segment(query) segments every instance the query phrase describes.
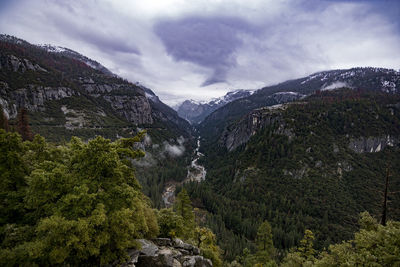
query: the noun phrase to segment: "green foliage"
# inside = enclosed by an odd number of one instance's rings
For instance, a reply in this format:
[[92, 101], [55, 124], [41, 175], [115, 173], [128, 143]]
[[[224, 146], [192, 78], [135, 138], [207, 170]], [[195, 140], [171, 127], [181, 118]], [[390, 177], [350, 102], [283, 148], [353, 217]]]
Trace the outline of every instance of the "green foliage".
[[264, 221], [259, 227], [257, 232], [256, 239], [257, 248], [258, 252], [262, 254], [266, 254], [268, 258], [272, 258], [271, 257], [274, 251], [273, 241], [272, 237], [271, 228], [270, 224], [266, 221]]
[[315, 253], [315, 249], [313, 248], [314, 236], [314, 235], [311, 230], [307, 229], [306, 228], [303, 239], [300, 241], [300, 245], [298, 249], [298, 252], [300, 252], [301, 256], [306, 259], [311, 259], [314, 257]]
[[[398, 107], [399, 97], [395, 95], [385, 95], [369, 93], [353, 98], [354, 90], [338, 90], [308, 99], [302, 100], [302, 104], [294, 104], [274, 114], [279, 117], [279, 122], [259, 128], [247, 143], [230, 152], [220, 145], [221, 139], [208, 137], [208, 133], [201, 131], [202, 141], [205, 156], [203, 163], [207, 170], [207, 179], [202, 184], [190, 184], [185, 186], [195, 204], [207, 211], [207, 226], [217, 234], [220, 246], [225, 252], [225, 259], [234, 260], [247, 246], [254, 253], [252, 243], [255, 239], [260, 221], [267, 220], [271, 225], [274, 246], [277, 250], [278, 259], [283, 257], [289, 249], [300, 244], [305, 229], [313, 229], [315, 237], [314, 246], [315, 250], [322, 250], [331, 244], [350, 239], [357, 229], [357, 214], [366, 209], [375, 216], [381, 215], [382, 194], [376, 193], [384, 189], [385, 166], [390, 162], [390, 191], [400, 191], [400, 152], [398, 143], [377, 153], [356, 153], [349, 148], [350, 141], [361, 136], [396, 137], [400, 136], [400, 111]], [[400, 194], [391, 194], [388, 217], [396, 220], [400, 220]]]
[[213, 266], [219, 267], [222, 266], [221, 251], [219, 247], [217, 246], [216, 241], [216, 237], [214, 233], [209, 229], [204, 227], [196, 227], [194, 231], [194, 237], [196, 244], [196, 246], [200, 248], [203, 256], [209, 259], [213, 262]]
[[193, 238], [193, 232], [195, 228], [195, 223], [194, 218], [195, 218], [191, 201], [188, 194], [187, 193], [186, 189], [182, 189], [178, 194], [174, 204], [174, 208], [177, 214], [181, 216], [183, 219], [183, 238], [185, 239], [189, 239]]
[[137, 245], [134, 238], [151, 238], [159, 234], [155, 215], [149, 204], [148, 199], [141, 193], [139, 184], [135, 178], [129, 159], [141, 156], [143, 152], [132, 150], [132, 146], [140, 138], [122, 139], [115, 142], [99, 137], [85, 143], [75, 137], [65, 146], [54, 146], [45, 142], [43, 138], [37, 135], [32, 142], [22, 142], [18, 134], [0, 131], [1, 156], [0, 163], [2, 183], [1, 190], [2, 219], [0, 227], [1, 243], [1, 266], [24, 265], [60, 265], [64, 264], [79, 265], [92, 265], [105, 264], [125, 257], [126, 249]]
[[177, 214], [171, 209], [162, 209], [157, 212], [157, 217], [160, 233], [158, 234], [162, 237], [171, 237], [169, 238], [179, 237], [183, 235], [184, 229], [184, 224], [182, 216], [181, 216]]
[[355, 235], [355, 239], [339, 244], [329, 246], [329, 251], [321, 253], [319, 259], [315, 262], [315, 266], [400, 266], [400, 222], [389, 221], [386, 226], [380, 225], [376, 223], [372, 224], [368, 223], [368, 227], [364, 229], [365, 223], [365, 221], [371, 222], [371, 216], [367, 213], [363, 213], [360, 221], [360, 225], [364, 225]]

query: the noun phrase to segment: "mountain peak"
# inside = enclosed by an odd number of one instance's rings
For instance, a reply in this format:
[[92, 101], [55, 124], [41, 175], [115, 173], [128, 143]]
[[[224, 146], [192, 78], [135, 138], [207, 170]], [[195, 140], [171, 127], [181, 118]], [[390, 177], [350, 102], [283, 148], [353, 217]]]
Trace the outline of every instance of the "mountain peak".
[[237, 89], [238, 90], [231, 91], [227, 93], [223, 96], [217, 98], [213, 98], [209, 101], [199, 101], [191, 99], [190, 100], [186, 100], [179, 105], [178, 105], [176, 109], [178, 113], [178, 115], [192, 123], [198, 124], [206, 117], [214, 111], [219, 108], [235, 100], [245, 97], [249, 96], [255, 92], [251, 90]]

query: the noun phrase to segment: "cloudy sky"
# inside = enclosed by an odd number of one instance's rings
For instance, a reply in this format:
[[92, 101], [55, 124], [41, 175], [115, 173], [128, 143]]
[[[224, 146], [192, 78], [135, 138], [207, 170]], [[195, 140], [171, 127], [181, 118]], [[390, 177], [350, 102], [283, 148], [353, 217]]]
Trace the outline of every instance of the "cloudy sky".
[[400, 69], [400, 0], [164, 0], [0, 0], [0, 32], [16, 36], [36, 44], [48, 43], [70, 48], [98, 61], [115, 73], [134, 82], [138, 81], [153, 90], [167, 104], [173, 105], [185, 99], [203, 100], [222, 95], [234, 89], [254, 89], [324, 70], [362, 66], [382, 67]]

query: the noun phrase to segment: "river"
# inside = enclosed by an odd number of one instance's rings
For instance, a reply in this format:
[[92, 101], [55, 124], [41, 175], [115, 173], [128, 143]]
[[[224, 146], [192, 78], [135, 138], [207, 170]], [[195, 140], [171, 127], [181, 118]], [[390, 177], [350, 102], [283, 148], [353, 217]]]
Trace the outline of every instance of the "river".
[[200, 135], [197, 140], [197, 146], [194, 152], [194, 157], [191, 163], [189, 167], [188, 165], [188, 170], [186, 178], [180, 183], [176, 182], [171, 182], [166, 185], [163, 192], [162, 197], [163, 202], [166, 207], [171, 207], [175, 199], [175, 194], [176, 186], [189, 182], [193, 181], [198, 182], [205, 180], [206, 176], [206, 170], [204, 166], [198, 164], [198, 160], [204, 155], [199, 151], [200, 147]]

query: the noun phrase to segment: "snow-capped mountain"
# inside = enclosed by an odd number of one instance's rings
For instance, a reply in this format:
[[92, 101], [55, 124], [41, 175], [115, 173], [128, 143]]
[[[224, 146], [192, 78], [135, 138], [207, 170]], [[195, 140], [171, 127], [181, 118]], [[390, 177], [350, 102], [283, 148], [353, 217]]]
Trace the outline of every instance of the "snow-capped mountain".
[[112, 76], [116, 76], [114, 74], [101, 64], [100, 63], [85, 56], [73, 50], [64, 47], [51, 45], [49, 44], [41, 44], [37, 46], [51, 53], [58, 53], [63, 55], [80, 61], [83, 62], [90, 67], [100, 71], [104, 74]]
[[186, 100], [182, 103], [176, 107], [179, 116], [187, 120], [193, 124], [198, 124], [206, 117], [214, 111], [219, 108], [235, 100], [252, 95], [255, 92], [251, 90], [245, 90], [242, 89], [238, 90], [232, 91], [223, 96], [218, 98], [214, 98], [209, 101], [204, 101]]

